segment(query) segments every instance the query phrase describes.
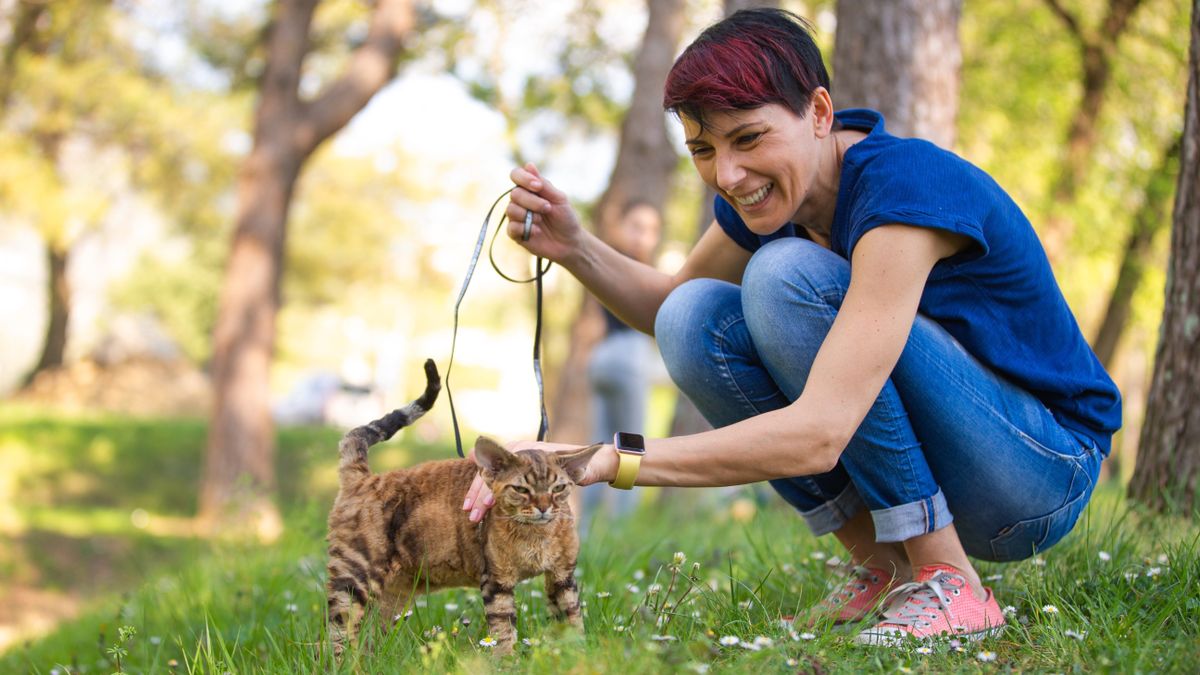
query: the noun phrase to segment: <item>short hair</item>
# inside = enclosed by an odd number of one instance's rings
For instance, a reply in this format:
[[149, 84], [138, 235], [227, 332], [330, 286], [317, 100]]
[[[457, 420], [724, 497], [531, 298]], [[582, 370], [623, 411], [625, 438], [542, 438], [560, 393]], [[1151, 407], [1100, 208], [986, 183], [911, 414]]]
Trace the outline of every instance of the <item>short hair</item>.
[[704, 111], [726, 111], [750, 109], [773, 103], [781, 104], [801, 117], [805, 115], [814, 90], [818, 87], [830, 88], [829, 77], [820, 51], [812, 37], [810, 24], [794, 13], [776, 8], [757, 8], [739, 11], [708, 28], [685, 49], [669, 72], [664, 90], [663, 108], [677, 116], [685, 116], [704, 126]]

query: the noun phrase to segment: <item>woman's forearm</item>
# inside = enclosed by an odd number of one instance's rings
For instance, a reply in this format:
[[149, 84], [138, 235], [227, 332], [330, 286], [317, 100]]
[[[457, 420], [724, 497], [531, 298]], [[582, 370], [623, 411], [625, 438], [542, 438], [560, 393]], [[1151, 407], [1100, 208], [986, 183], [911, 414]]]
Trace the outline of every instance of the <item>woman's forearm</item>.
[[622, 254], [593, 234], [586, 232], [574, 254], [561, 262], [596, 298], [625, 323], [644, 333], [653, 334], [655, 317], [660, 306], [675, 285], [673, 278], [649, 265], [637, 261]]
[[[646, 449], [635, 484], [642, 486], [713, 487], [745, 484], [778, 478], [824, 473], [834, 466], [847, 440], [830, 433], [826, 425], [804, 419], [803, 411], [790, 407], [759, 415], [729, 426], [686, 436], [646, 440]], [[600, 478], [608, 482], [615, 477], [617, 458], [612, 448], [604, 448], [604, 457], [596, 456], [603, 465]]]

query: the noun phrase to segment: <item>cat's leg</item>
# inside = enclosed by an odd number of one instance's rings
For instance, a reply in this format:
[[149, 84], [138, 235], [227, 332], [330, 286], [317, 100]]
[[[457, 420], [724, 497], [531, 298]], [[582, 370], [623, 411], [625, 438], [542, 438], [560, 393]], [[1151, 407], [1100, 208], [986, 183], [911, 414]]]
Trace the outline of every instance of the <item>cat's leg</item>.
[[580, 607], [578, 587], [574, 574], [574, 566], [548, 570], [544, 575], [546, 595], [551, 615], [557, 620], [566, 620], [571, 626], [583, 630], [583, 624]]
[[516, 611], [513, 590], [518, 580], [515, 575], [498, 574], [494, 572], [484, 571], [481, 581], [481, 590], [490, 636], [496, 640], [495, 653], [499, 655], [506, 655], [512, 652], [516, 639]]
[[344, 652], [348, 642], [354, 639], [363, 614], [367, 598], [366, 591], [352, 577], [331, 577], [327, 585], [328, 619], [328, 631], [335, 656], [339, 656]]

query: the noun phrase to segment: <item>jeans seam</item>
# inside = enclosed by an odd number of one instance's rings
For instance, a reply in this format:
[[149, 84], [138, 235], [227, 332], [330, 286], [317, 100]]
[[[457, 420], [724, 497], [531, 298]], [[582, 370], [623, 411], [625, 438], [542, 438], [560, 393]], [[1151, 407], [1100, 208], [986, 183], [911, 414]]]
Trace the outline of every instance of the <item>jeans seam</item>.
[[[1029, 441], [1037, 447], [1039, 454], [1048, 455], [1053, 459], [1078, 466], [1081, 458], [1089, 449], [1080, 444], [1081, 453], [1077, 458], [1054, 451], [1030, 436], [1023, 430], [1012, 422], [1008, 416], [997, 409], [993, 402], [982, 396], [975, 389], [971, 380], [964, 377], [960, 377], [957, 370], [944, 368], [942, 360], [935, 358], [933, 352], [924, 348], [919, 341], [913, 341], [909, 344], [926, 356], [926, 361], [934, 365], [942, 375], [954, 380], [955, 388], [969, 396], [974, 404], [988, 413], [995, 419], [1004, 423], [1020, 437]], [[971, 355], [959, 346], [964, 353], [974, 359]]]

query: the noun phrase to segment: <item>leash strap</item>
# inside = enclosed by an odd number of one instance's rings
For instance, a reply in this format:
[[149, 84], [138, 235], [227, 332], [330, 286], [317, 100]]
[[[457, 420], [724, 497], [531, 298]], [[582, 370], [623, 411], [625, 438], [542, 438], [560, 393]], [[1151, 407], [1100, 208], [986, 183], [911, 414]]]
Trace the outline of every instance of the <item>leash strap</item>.
[[[536, 290], [536, 318], [533, 351], [533, 368], [538, 388], [540, 407], [540, 421], [537, 441], [544, 441], [547, 433], [549, 424], [545, 403], [543, 378], [540, 359], [543, 305], [543, 278], [553, 264], [547, 260], [543, 266], [543, 258], [537, 256], [534, 276], [528, 279], [515, 279], [502, 272], [494, 258], [494, 248], [496, 240], [506, 219], [506, 215], [502, 213], [488, 249], [489, 262], [498, 274], [507, 281], [521, 284], [535, 282]], [[460, 308], [479, 259], [493, 213], [498, 204], [516, 188], [511, 188], [503, 193], [493, 202], [484, 219], [461, 287], [455, 304], [451, 351], [445, 378], [445, 386], [451, 414], [458, 457], [465, 457], [462, 441], [450, 385], [451, 372], [453, 367], [459, 321]]]

